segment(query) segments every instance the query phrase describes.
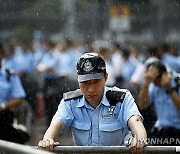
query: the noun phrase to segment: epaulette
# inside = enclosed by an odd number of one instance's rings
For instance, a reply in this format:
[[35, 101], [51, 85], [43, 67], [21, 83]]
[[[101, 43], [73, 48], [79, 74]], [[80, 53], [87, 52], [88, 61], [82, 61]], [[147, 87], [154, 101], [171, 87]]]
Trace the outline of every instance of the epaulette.
[[65, 101], [75, 98], [81, 97], [82, 95], [81, 91], [79, 90], [81, 89], [76, 89], [78, 90], [68, 92], [63, 94], [63, 97]]
[[15, 75], [16, 74], [14, 70], [10, 69], [6, 69], [7, 76], [7, 80], [10, 81], [10, 79], [11, 75]]
[[109, 89], [106, 93], [106, 97], [108, 100], [110, 104], [110, 106], [115, 106], [117, 102], [119, 102], [123, 103], [126, 93], [127, 92], [112, 89], [110, 91]]

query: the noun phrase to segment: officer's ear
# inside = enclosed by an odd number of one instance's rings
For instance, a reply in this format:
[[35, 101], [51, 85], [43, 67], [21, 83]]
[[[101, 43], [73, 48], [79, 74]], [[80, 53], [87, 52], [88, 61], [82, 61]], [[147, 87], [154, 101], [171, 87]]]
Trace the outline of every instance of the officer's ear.
[[105, 78], [105, 83], [107, 81], [108, 77], [108, 73], [106, 71]]

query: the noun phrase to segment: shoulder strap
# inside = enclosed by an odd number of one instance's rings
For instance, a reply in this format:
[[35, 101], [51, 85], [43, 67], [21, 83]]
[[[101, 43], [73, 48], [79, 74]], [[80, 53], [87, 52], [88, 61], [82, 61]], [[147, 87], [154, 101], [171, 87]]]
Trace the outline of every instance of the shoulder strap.
[[14, 70], [10, 69], [6, 69], [7, 77], [7, 81], [11, 81], [10, 80], [11, 75], [15, 75], [15, 74]]
[[81, 89], [76, 89], [78, 90], [68, 92], [63, 94], [63, 97], [65, 101], [72, 99], [77, 98], [82, 96], [82, 94], [80, 90]]
[[126, 93], [127, 92], [122, 91], [119, 91], [111, 89], [112, 90], [108, 90], [106, 93], [106, 97], [108, 100], [111, 106], [115, 106], [117, 102], [119, 102], [123, 103]]

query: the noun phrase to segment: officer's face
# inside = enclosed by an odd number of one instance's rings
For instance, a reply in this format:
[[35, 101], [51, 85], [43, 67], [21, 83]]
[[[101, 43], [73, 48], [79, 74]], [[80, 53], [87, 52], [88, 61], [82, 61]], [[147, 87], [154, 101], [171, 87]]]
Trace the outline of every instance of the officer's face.
[[104, 89], [105, 83], [107, 79], [107, 75], [101, 79], [90, 80], [83, 82], [79, 83], [79, 88], [80, 86], [81, 91], [90, 104], [90, 105], [94, 107], [94, 106], [96, 107], [100, 102], [102, 98], [104, 91]]
[[166, 72], [164, 73], [160, 76], [155, 79], [154, 84], [157, 86], [164, 87], [168, 87], [166, 88], [170, 87], [168, 85], [171, 79], [171, 73], [170, 72]]
[[159, 77], [154, 80], [154, 84], [157, 86], [161, 86], [160, 82], [161, 84], [161, 77]]

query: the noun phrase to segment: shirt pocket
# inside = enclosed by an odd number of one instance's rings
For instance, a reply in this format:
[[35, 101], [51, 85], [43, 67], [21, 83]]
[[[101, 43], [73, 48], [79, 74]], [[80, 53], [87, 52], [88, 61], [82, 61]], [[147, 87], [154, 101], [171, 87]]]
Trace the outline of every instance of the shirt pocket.
[[121, 122], [112, 122], [111, 120], [111, 123], [101, 123], [99, 124], [99, 128], [100, 132], [99, 133], [100, 141], [100, 145], [109, 146], [117, 146], [122, 144], [125, 136], [125, 130], [120, 123]]
[[74, 121], [72, 124], [71, 128], [72, 132], [73, 140], [75, 144], [75, 145], [80, 146], [88, 146], [90, 144], [91, 128], [91, 124], [90, 122], [86, 123], [82, 122]]

